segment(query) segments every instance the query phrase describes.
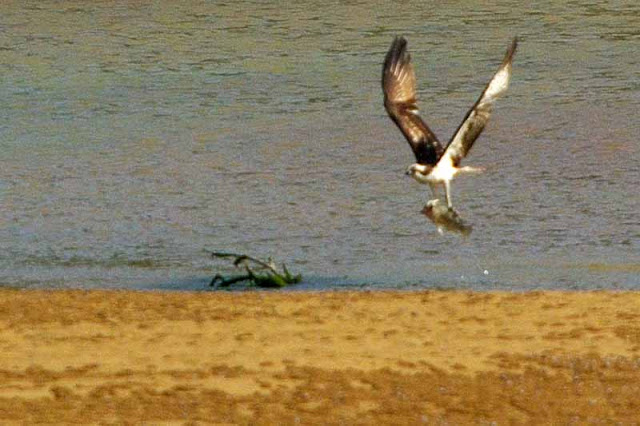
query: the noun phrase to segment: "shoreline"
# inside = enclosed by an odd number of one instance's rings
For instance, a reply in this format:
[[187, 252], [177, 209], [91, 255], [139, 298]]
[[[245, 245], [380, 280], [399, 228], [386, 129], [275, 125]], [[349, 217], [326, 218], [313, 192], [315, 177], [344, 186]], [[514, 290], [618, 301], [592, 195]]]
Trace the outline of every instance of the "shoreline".
[[2, 290], [0, 296], [0, 420], [4, 422], [161, 422], [206, 421], [225, 423], [382, 423], [510, 421], [515, 422], [574, 421], [637, 421], [640, 410], [640, 332], [640, 292], [596, 291], [475, 292], [448, 290], [411, 291], [243, 292], [171, 292], [115, 290]]

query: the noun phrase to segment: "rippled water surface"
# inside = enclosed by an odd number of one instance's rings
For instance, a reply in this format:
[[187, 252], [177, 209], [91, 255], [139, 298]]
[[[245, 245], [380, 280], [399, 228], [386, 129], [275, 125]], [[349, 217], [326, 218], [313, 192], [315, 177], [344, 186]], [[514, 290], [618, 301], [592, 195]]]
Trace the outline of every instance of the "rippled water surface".
[[[204, 289], [215, 268], [206, 250], [222, 249], [276, 257], [306, 276], [301, 289], [361, 287], [512, 289], [640, 288], [640, 6], [635, 2], [549, 1], [527, 7], [525, 2], [482, 3], [470, 9], [457, 2], [294, 2], [47, 1], [25, 2], [4, 2], [0, 24], [0, 286], [43, 287]], [[488, 168], [484, 175], [458, 178], [453, 185], [455, 207], [475, 228], [468, 240], [449, 234], [441, 236], [419, 211], [430, 193], [402, 173], [413, 160], [411, 150], [384, 111], [379, 79], [385, 52], [396, 34], [406, 35], [416, 69], [422, 115], [441, 139], [447, 140], [495, 70], [513, 35], [521, 37], [511, 86], [465, 163]]]

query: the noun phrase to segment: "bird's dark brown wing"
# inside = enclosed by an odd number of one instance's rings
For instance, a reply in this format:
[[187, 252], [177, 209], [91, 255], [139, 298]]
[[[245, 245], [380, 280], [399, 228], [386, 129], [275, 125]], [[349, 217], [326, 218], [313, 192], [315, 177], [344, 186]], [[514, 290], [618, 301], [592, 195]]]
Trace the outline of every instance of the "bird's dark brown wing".
[[467, 154], [475, 141], [482, 132], [490, 117], [493, 105], [498, 97], [502, 95], [508, 88], [512, 70], [512, 60], [517, 47], [517, 38], [514, 38], [504, 57], [503, 61], [491, 80], [487, 85], [479, 98], [467, 114], [447, 146], [442, 159], [449, 158], [454, 166], [458, 166], [460, 162]]
[[383, 67], [382, 82], [385, 109], [391, 118], [402, 132], [412, 148], [418, 163], [431, 165], [435, 165], [445, 151], [435, 135], [420, 117], [418, 113], [415, 85], [415, 75], [407, 48], [407, 41], [402, 37], [396, 37], [393, 42], [385, 58]]

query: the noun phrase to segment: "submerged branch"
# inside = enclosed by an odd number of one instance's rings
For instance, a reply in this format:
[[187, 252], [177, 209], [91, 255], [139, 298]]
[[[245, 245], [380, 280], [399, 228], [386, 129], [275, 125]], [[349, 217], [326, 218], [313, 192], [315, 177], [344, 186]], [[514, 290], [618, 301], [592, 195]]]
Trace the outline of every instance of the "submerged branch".
[[[233, 258], [233, 265], [237, 268], [244, 267], [246, 273], [229, 276], [224, 276], [217, 273], [209, 285], [215, 288], [222, 287], [227, 287], [235, 283], [247, 281], [259, 287], [274, 288], [284, 287], [291, 284], [299, 283], [302, 279], [301, 274], [293, 275], [287, 269], [285, 264], [282, 265], [283, 272], [278, 271], [274, 262], [270, 258], [266, 261], [245, 254], [241, 254], [226, 252], [212, 252], [212, 258]], [[254, 264], [254, 268], [250, 267]]]
[[246, 261], [250, 261], [259, 265], [266, 269], [268, 269], [277, 274], [274, 263], [269, 258], [267, 262], [264, 261], [245, 254], [240, 254], [225, 252], [213, 252], [211, 257], [220, 258], [224, 258], [235, 257], [234, 266], [237, 266]]

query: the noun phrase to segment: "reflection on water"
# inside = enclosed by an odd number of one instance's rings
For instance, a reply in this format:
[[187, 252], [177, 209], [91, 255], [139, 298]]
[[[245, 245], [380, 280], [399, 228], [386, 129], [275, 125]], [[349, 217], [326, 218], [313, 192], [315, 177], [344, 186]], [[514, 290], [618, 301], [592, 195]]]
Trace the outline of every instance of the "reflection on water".
[[[328, 5], [324, 2], [216, 2], [42, 2], [26, 6], [21, 2], [7, 3], [0, 18], [0, 99], [0, 281], [1, 285], [160, 288], [205, 288], [213, 270], [206, 249], [226, 249], [282, 258], [309, 278], [302, 288], [361, 285], [492, 289], [567, 288], [635, 288], [640, 285], [639, 153], [637, 112], [640, 108], [640, 7], [634, 2], [546, 2], [523, 11], [520, 3], [482, 4], [471, 10], [454, 1], [422, 8], [413, 3], [351, 2]], [[402, 172], [413, 160], [411, 151], [384, 112], [379, 81], [383, 56], [395, 34], [406, 35], [416, 68], [422, 114], [441, 139], [447, 139], [494, 71], [513, 34], [521, 38], [510, 91], [498, 103], [491, 122], [466, 161], [489, 169], [484, 175], [456, 180], [454, 196], [459, 213], [475, 227], [466, 241], [454, 235], [440, 236], [420, 212], [429, 194], [426, 188], [404, 177]]]

